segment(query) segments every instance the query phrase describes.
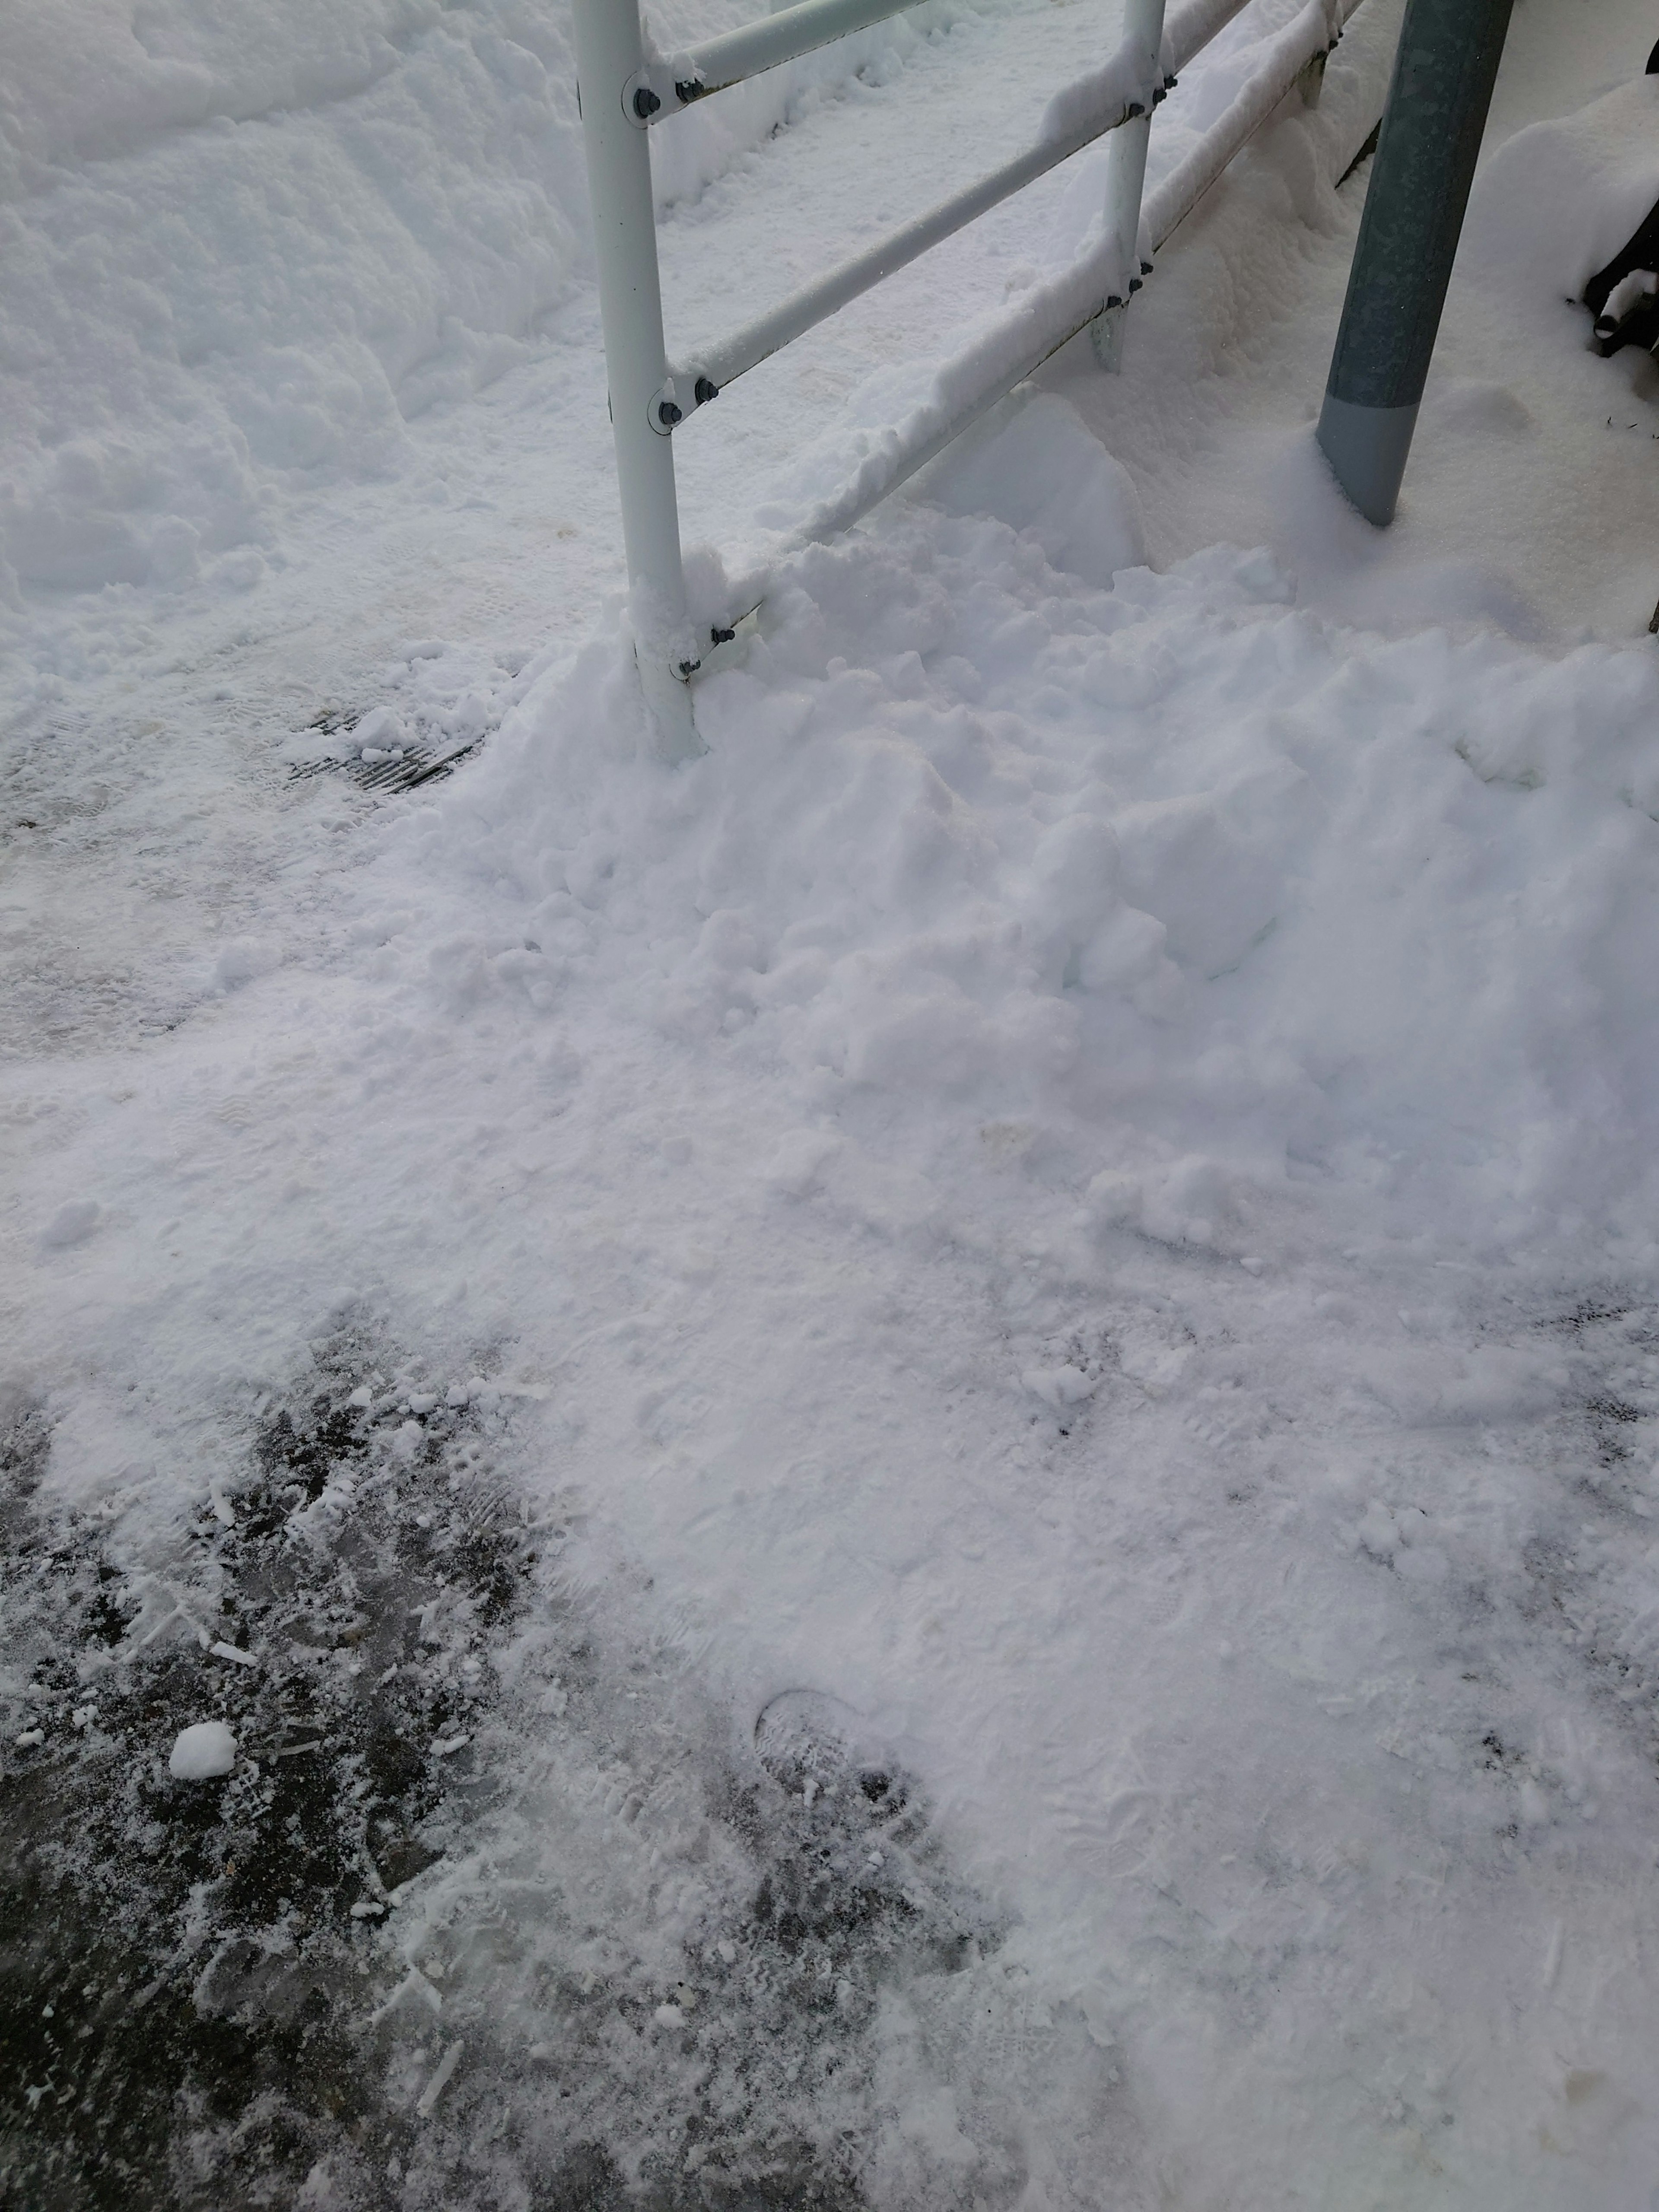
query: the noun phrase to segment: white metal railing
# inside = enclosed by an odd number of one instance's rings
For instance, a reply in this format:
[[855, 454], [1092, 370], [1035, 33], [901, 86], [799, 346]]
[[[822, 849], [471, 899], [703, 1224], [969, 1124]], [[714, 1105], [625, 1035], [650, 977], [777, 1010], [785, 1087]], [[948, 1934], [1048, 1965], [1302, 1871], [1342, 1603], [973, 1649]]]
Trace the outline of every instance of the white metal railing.
[[[712, 94], [902, 11], [894, 0], [805, 0], [672, 58], [647, 54], [637, 0], [574, 0], [576, 55], [635, 652], [645, 697], [664, 752], [672, 760], [699, 751], [689, 687], [706, 651], [758, 603], [781, 552], [848, 528], [1079, 331], [1089, 327], [1103, 367], [1118, 367], [1126, 304], [1152, 267], [1152, 256], [1294, 86], [1316, 100], [1326, 58], [1359, 0], [1310, 0], [1275, 37], [1231, 106], [1142, 205], [1151, 114], [1180, 71], [1241, 10], [1246, 0], [1180, 0], [1165, 21], [1165, 0], [1127, 0], [1122, 43], [1105, 64], [1052, 99], [1031, 148], [796, 292], [727, 337], [670, 367], [664, 334], [647, 136], [650, 124]], [[747, 370], [1018, 190], [1111, 131], [1102, 223], [1095, 240], [1073, 266], [1024, 295], [1017, 309], [981, 330], [952, 364], [938, 398], [776, 548], [767, 568], [735, 580], [727, 617], [700, 635], [687, 616], [671, 434]]]

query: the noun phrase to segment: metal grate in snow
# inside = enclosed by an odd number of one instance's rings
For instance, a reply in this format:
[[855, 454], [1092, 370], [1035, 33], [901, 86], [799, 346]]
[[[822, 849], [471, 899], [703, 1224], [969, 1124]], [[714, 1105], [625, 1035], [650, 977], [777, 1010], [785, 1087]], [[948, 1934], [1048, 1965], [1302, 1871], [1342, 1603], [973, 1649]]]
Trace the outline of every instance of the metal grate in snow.
[[[405, 792], [448, 775], [464, 760], [478, 750], [483, 740], [481, 736], [443, 747], [408, 744], [383, 750], [367, 747], [357, 756], [329, 756], [290, 764], [289, 782], [310, 779], [323, 774], [342, 774], [360, 788], [379, 793]], [[307, 727], [328, 737], [350, 727], [359, 717], [331, 708], [315, 717]]]

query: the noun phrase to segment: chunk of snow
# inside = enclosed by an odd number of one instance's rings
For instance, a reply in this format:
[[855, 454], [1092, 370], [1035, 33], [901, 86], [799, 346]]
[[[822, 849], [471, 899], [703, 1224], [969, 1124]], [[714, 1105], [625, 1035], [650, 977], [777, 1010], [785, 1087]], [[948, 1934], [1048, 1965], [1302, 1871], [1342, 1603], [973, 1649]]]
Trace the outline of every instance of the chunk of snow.
[[458, 2067], [464, 2048], [463, 2041], [457, 2040], [448, 2045], [416, 2103], [416, 2111], [422, 2118], [429, 2116]]
[[1051, 565], [1109, 590], [1117, 572], [1143, 565], [1146, 558], [1146, 532], [1139, 496], [1129, 471], [1092, 434], [1071, 404], [1050, 393], [1029, 399], [994, 437], [969, 434], [929, 472], [928, 494], [955, 514], [992, 514], [1039, 545]]
[[349, 748], [370, 762], [387, 757], [395, 748], [401, 755], [405, 736], [403, 722], [392, 709], [384, 706], [375, 708], [360, 720], [350, 733]]
[[1088, 1399], [1098, 1387], [1098, 1379], [1091, 1379], [1074, 1365], [1066, 1364], [1054, 1368], [1026, 1370], [1020, 1377], [1024, 1388], [1057, 1411], [1063, 1411]]
[[229, 1773], [236, 1762], [237, 1746], [231, 1730], [224, 1723], [210, 1720], [187, 1727], [177, 1735], [168, 1761], [170, 1773], [178, 1779], [210, 1778]]

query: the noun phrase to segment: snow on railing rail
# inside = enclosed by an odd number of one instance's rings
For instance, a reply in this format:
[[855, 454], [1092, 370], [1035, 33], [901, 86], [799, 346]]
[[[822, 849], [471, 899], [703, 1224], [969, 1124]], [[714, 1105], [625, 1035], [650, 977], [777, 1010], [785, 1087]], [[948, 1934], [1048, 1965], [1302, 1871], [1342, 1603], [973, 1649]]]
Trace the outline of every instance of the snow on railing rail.
[[[1135, 96], [1138, 77], [1121, 52], [1103, 76], [1098, 106], [1091, 106], [1061, 129], [1042, 136], [1036, 145], [836, 267], [718, 344], [706, 346], [671, 374], [679, 410], [674, 422], [714, 398], [729, 383], [869, 289], [1101, 137], [1146, 112], [1146, 103]], [[1158, 86], [1152, 91], [1154, 101], [1163, 95]]]
[[[1025, 291], [1016, 304], [983, 323], [942, 363], [927, 397], [859, 455], [839, 484], [769, 544], [763, 561], [726, 578], [732, 620], [755, 610], [765, 598], [781, 564], [805, 546], [839, 536], [931, 461], [1084, 329], [1093, 329], [1105, 349], [1121, 307], [1100, 308], [1103, 289], [1118, 261], [1115, 244], [1097, 233], [1091, 246], [1055, 276]], [[1227, 107], [1144, 203], [1139, 229], [1143, 258], [1160, 246], [1268, 116], [1330, 49], [1310, 40], [1312, 17], [1323, 15], [1322, 0], [1316, 0], [1271, 42], [1266, 64], [1252, 74]], [[1340, 0], [1343, 21], [1353, 14], [1360, 0]]]
[[[688, 55], [647, 58], [637, 0], [574, 0], [577, 59], [635, 650], [647, 703], [669, 758], [700, 750], [689, 686], [707, 648], [764, 596], [769, 576], [789, 549], [845, 530], [1085, 328], [1091, 328], [1103, 367], [1116, 367], [1127, 301], [1152, 268], [1152, 255], [1298, 81], [1314, 100], [1324, 60], [1359, 0], [1312, 0], [1274, 37], [1238, 94], [1142, 206], [1150, 114], [1176, 75], [1242, 9], [1246, 0], [1185, 0], [1164, 23], [1164, 0], [1127, 0], [1124, 40], [1109, 61], [1054, 96], [1029, 149], [794, 294], [722, 341], [702, 346], [671, 371], [665, 355], [647, 129], [661, 114], [900, 11], [881, 0], [811, 0], [726, 34]], [[1080, 258], [975, 333], [936, 379], [932, 397], [861, 459], [853, 475], [776, 546], [766, 567], [733, 582], [728, 617], [701, 638], [687, 617], [671, 433], [734, 379], [1010, 195], [1111, 132], [1102, 218]]]
[[[650, 122], [848, 35], [903, 12], [915, 0], [799, 0], [799, 4], [741, 26], [683, 54], [647, 63], [636, 94], [636, 112]], [[637, 100], [637, 92], [647, 94], [647, 100]]]

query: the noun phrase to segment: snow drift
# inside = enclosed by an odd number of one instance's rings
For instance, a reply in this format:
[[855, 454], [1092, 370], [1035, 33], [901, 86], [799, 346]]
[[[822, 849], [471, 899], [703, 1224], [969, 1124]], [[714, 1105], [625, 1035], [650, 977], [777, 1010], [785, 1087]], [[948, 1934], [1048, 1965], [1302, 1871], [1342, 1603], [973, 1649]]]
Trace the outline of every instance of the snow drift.
[[[1359, 636], [1295, 609], [1293, 584], [1264, 556], [1216, 550], [1160, 575], [1133, 565], [1138, 516], [1071, 410], [1048, 398], [933, 487], [959, 514], [919, 507], [869, 538], [799, 557], [739, 665], [699, 686], [709, 757], [672, 779], [635, 759], [627, 665], [607, 644], [532, 692], [455, 795], [392, 830], [388, 867], [465, 883], [449, 911], [488, 914], [517, 950], [494, 953], [469, 929], [434, 956], [438, 974], [559, 1000], [599, 984], [678, 1041], [789, 1073], [804, 1109], [831, 1132], [841, 1115], [897, 1111], [930, 1169], [996, 1117], [1038, 1115], [1073, 1178], [1089, 1234], [1120, 1226], [1243, 1255], [1267, 1231], [1254, 1214], [1321, 1189], [1381, 1198], [1402, 1227], [1484, 1247], [1651, 1217], [1659, 1108], [1659, 984], [1645, 951], [1659, 917], [1659, 772], [1650, 751], [1659, 673], [1649, 654], [1588, 647], [1554, 661], [1492, 635]], [[1064, 482], [1091, 486], [1091, 535], [1079, 543]]]
[[1473, 191], [1460, 250], [1462, 267], [1521, 299], [1579, 298], [1589, 278], [1611, 261], [1659, 199], [1659, 75], [1638, 76], [1569, 116], [1535, 123], [1513, 135], [1485, 166]]
[[[120, 583], [176, 588], [208, 572], [233, 591], [258, 583], [268, 556], [285, 558], [293, 502], [326, 487], [396, 473], [407, 459], [404, 423], [440, 400], [464, 398], [534, 348], [541, 325], [588, 266], [587, 210], [568, 9], [520, 0], [358, 0], [261, 12], [200, 0], [139, 9], [130, 0], [54, 0], [0, 21], [0, 380], [8, 389], [0, 555], [26, 584], [82, 592]], [[843, 79], [879, 51], [896, 59], [949, 10], [936, 5], [776, 71], [653, 134], [659, 193], [667, 200], [696, 190], [819, 86]], [[745, 0], [689, 0], [667, 12], [675, 39], [696, 39], [744, 18]]]

